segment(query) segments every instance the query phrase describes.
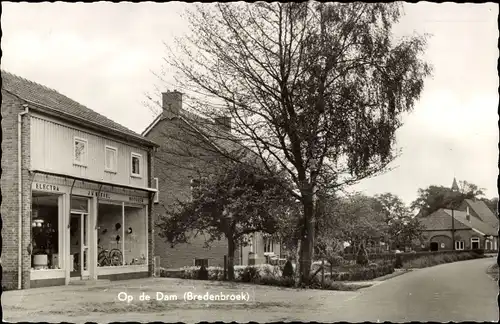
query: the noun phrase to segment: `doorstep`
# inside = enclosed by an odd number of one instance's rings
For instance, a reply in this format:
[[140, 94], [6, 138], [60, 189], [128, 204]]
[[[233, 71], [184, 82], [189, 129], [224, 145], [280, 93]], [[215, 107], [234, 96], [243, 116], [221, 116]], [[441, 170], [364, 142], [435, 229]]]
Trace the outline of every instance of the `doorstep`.
[[109, 285], [111, 281], [108, 279], [98, 279], [96, 280], [73, 280], [69, 282], [69, 285], [90, 286], [107, 285]]

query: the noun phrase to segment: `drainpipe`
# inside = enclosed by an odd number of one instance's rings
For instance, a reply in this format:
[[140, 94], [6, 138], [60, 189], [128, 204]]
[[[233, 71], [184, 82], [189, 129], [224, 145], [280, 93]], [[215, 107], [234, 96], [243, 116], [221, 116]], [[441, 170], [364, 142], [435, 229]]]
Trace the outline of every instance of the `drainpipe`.
[[22, 134], [22, 126], [21, 128], [22, 120], [22, 116], [28, 113], [29, 109], [27, 104], [23, 104], [24, 111], [18, 114], [18, 289], [22, 289], [22, 234], [22, 151], [21, 153], [22, 142], [21, 138]]

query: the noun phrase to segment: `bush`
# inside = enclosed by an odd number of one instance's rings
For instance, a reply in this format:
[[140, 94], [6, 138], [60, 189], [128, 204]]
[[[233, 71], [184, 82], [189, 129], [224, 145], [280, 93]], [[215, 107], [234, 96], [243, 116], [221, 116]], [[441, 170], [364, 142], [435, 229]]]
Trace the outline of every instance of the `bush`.
[[267, 285], [285, 287], [293, 287], [295, 284], [294, 278], [278, 277], [267, 275], [265, 275], [259, 279], [260, 284]]
[[376, 264], [378, 265], [371, 264], [366, 267], [354, 267], [348, 272], [342, 272], [332, 273], [329, 279], [336, 281], [356, 281], [369, 280], [389, 274], [394, 272], [394, 265], [390, 263]]
[[356, 263], [363, 266], [368, 264], [368, 262], [369, 262], [367, 253], [364, 247], [362, 245], [358, 252], [356, 258]]
[[436, 252], [430, 253], [417, 257], [413, 259], [405, 260], [403, 263], [403, 268], [422, 268], [441, 264], [459, 261], [468, 260], [484, 257], [479, 250], [475, 251], [452, 251], [444, 253], [440, 253]]
[[240, 276], [240, 280], [243, 282], [250, 283], [254, 283], [258, 281], [260, 277], [260, 272], [258, 268], [254, 266], [247, 266], [242, 272]]
[[399, 254], [397, 254], [394, 262], [394, 268], [402, 268], [403, 264], [402, 260], [402, 256]]
[[208, 280], [209, 275], [207, 270], [203, 264], [199, 270], [198, 269], [197, 275], [197, 279], [200, 280]]
[[286, 260], [288, 261], [286, 262], [283, 271], [283, 277], [286, 278], [293, 278], [294, 272], [293, 266], [290, 260]]

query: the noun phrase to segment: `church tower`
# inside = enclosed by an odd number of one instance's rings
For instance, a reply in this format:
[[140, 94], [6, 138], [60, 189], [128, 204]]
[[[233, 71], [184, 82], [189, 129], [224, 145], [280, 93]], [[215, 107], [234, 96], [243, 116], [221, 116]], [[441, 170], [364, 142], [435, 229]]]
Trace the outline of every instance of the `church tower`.
[[453, 183], [451, 189], [453, 191], [458, 191], [460, 190], [457, 182], [455, 177], [454, 176]]

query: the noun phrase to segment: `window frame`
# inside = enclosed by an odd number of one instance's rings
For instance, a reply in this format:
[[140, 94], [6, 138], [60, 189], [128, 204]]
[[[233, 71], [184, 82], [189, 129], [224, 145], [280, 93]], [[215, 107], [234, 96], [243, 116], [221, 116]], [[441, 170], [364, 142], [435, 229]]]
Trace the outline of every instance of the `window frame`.
[[[76, 136], [74, 136], [72, 148], [73, 150], [73, 164], [79, 166], [83, 167], [87, 167], [88, 161], [88, 141], [87, 139]], [[83, 160], [85, 161], [77, 161], [76, 156], [76, 142], [80, 142], [85, 144], [85, 147], [83, 155]]]
[[464, 250], [465, 248], [465, 241], [461, 240], [462, 241], [455, 241], [455, 250]]
[[473, 244], [476, 243], [478, 244], [478, 249], [482, 248], [481, 247], [480, 240], [478, 237], [471, 237], [470, 242], [471, 243], [470, 248], [473, 249]]
[[202, 262], [206, 264], [206, 268], [210, 267], [209, 266], [209, 259], [207, 258], [194, 258], [193, 261], [193, 265], [196, 266], [200, 267], [203, 265], [196, 265], [196, 261], [199, 260], [203, 260], [206, 262]]
[[153, 204], [158, 204], [159, 202], [159, 179], [156, 177], [153, 178], [153, 183], [155, 187], [153, 187], [157, 190], [154, 194]]
[[[105, 167], [105, 171], [111, 173], [117, 173], [117, 168], [118, 154], [118, 150], [116, 147], [109, 145], [105, 145]], [[107, 165], [107, 155], [108, 149], [114, 151], [115, 155], [115, 159], [114, 161], [115, 163], [114, 168], [109, 168]]]
[[[142, 178], [142, 171], [143, 161], [142, 154], [131, 152], [130, 161], [130, 167], [131, 167], [130, 171], [131, 177], [138, 178]], [[134, 173], [133, 170], [133, 163], [134, 157], [139, 159], [139, 173]]]
[[[264, 250], [263, 248], [264, 254], [274, 254], [274, 240], [271, 238], [264, 238]], [[269, 247], [269, 249], [266, 248]]]

